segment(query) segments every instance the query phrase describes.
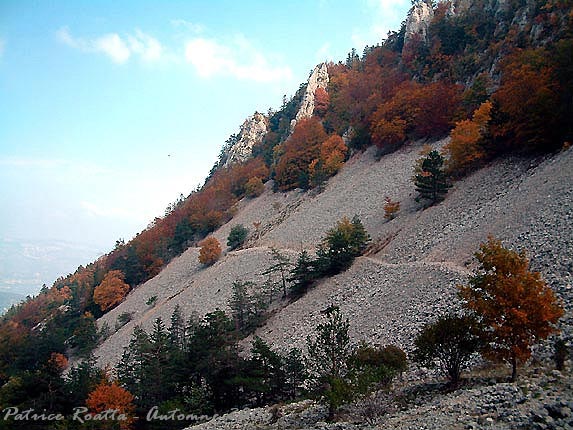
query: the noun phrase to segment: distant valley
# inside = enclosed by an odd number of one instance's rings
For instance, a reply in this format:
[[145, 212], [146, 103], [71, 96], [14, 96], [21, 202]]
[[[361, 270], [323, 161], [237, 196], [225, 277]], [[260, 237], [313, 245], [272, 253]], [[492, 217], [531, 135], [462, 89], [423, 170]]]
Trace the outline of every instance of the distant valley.
[[0, 312], [4, 312], [7, 307], [29, 295], [33, 295], [39, 292], [43, 284], [50, 286], [58, 277], [75, 271], [79, 265], [85, 265], [104, 253], [95, 246], [54, 240], [27, 240], [2, 237], [0, 241]]

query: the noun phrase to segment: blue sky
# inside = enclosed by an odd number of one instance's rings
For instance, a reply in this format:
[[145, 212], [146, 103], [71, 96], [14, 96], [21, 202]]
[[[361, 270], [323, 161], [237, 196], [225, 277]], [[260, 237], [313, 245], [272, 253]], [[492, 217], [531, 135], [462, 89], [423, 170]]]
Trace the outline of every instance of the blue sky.
[[181, 194], [187, 195], [207, 175], [228, 135], [235, 133], [248, 114], [280, 107], [283, 94], [292, 95], [317, 63], [326, 60], [343, 60], [350, 49], [380, 42], [389, 30], [397, 30], [410, 5], [410, 0], [314, 1], [85, 1], [81, 0], [53, 1], [0, 0], [0, 238], [53, 239], [93, 245], [104, 250], [110, 249], [117, 238], [130, 239]]

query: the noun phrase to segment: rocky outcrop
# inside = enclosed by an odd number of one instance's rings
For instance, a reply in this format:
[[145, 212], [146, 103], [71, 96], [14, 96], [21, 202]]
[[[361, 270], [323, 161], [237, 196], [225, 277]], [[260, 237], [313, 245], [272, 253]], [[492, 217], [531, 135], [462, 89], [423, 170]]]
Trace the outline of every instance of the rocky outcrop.
[[410, 41], [417, 38], [424, 42], [427, 42], [428, 29], [434, 16], [434, 12], [430, 2], [420, 1], [415, 3], [408, 13], [406, 20], [404, 42], [406, 44]]
[[224, 166], [226, 167], [234, 163], [245, 161], [251, 157], [253, 146], [261, 142], [268, 130], [268, 120], [265, 115], [255, 112], [252, 116], [248, 117], [242, 125], [236, 142], [229, 148]]
[[450, 16], [462, 15], [468, 12], [471, 7], [473, 3], [472, 0], [454, 0], [449, 3], [449, 8], [446, 15]]
[[291, 122], [291, 132], [293, 131], [297, 122], [304, 118], [307, 118], [312, 116], [314, 112], [314, 105], [315, 91], [319, 88], [326, 89], [329, 81], [329, 77], [326, 63], [321, 63], [314, 68], [308, 80], [306, 90], [302, 100], [301, 105], [295, 117]]

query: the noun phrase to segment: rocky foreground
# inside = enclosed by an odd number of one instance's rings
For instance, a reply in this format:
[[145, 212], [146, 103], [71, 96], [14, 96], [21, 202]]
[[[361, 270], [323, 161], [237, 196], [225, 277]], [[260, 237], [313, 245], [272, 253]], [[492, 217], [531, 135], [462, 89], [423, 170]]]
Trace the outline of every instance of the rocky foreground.
[[194, 430], [241, 430], [245, 429], [272, 430], [292, 429], [301, 430], [335, 429], [342, 430], [376, 430], [384, 429], [407, 430], [467, 429], [476, 430], [495, 429], [503, 430], [532, 429], [573, 429], [573, 379], [570, 374], [544, 368], [528, 369], [516, 383], [497, 382], [502, 378], [475, 377], [463, 387], [453, 392], [448, 392], [441, 383], [421, 382], [398, 385], [392, 392], [380, 392], [372, 397], [350, 406], [331, 421], [327, 420], [327, 407], [317, 402], [308, 400], [292, 404], [240, 410], [188, 428]]

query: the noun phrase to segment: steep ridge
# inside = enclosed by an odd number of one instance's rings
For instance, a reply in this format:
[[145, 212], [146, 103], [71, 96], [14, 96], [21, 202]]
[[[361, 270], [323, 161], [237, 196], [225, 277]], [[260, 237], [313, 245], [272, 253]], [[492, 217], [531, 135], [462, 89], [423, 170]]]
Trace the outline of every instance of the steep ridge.
[[[542, 272], [566, 303], [567, 312], [562, 324], [570, 332], [573, 297], [571, 288], [573, 221], [573, 150], [538, 160], [509, 159], [495, 163], [456, 183], [443, 203], [422, 211], [417, 203], [410, 177], [422, 143], [413, 143], [378, 161], [372, 149], [352, 158], [319, 195], [296, 190], [285, 194], [271, 192], [270, 187], [258, 198], [241, 202], [237, 205], [235, 218], [213, 234], [224, 244], [231, 226], [241, 223], [250, 228], [252, 233], [246, 249], [227, 253], [215, 266], [204, 269], [197, 262], [198, 248], [192, 248], [170, 263], [161, 274], [134, 290], [123, 303], [98, 321], [100, 327], [106, 322], [112, 328], [121, 313], [132, 312], [132, 320], [104, 342], [96, 351], [101, 365], [116, 363], [136, 324], [148, 329], [157, 316], [167, 321], [178, 303], [184, 314], [201, 316], [217, 308], [225, 310], [234, 280], [250, 280], [262, 285], [264, 278], [261, 273], [271, 264], [271, 246], [280, 249], [293, 259], [301, 248], [312, 249], [318, 244], [325, 231], [343, 216], [359, 215], [374, 240], [390, 238], [389, 244], [375, 255], [359, 258], [347, 272], [324, 281], [302, 298], [276, 312], [257, 333], [278, 347], [293, 346], [303, 347], [310, 328], [314, 326], [319, 312], [331, 303], [338, 304], [351, 321], [351, 333], [355, 340], [367, 339], [380, 344], [395, 343], [409, 350], [413, 334], [421, 325], [449, 306], [455, 296], [455, 285], [468, 278], [472, 253], [488, 234], [494, 234], [512, 247], [531, 250], [532, 267]], [[386, 195], [403, 202], [397, 218], [389, 222], [383, 219], [383, 202]], [[146, 306], [147, 298], [157, 295], [155, 307]], [[254, 233], [253, 222], [260, 223], [258, 233]]]

